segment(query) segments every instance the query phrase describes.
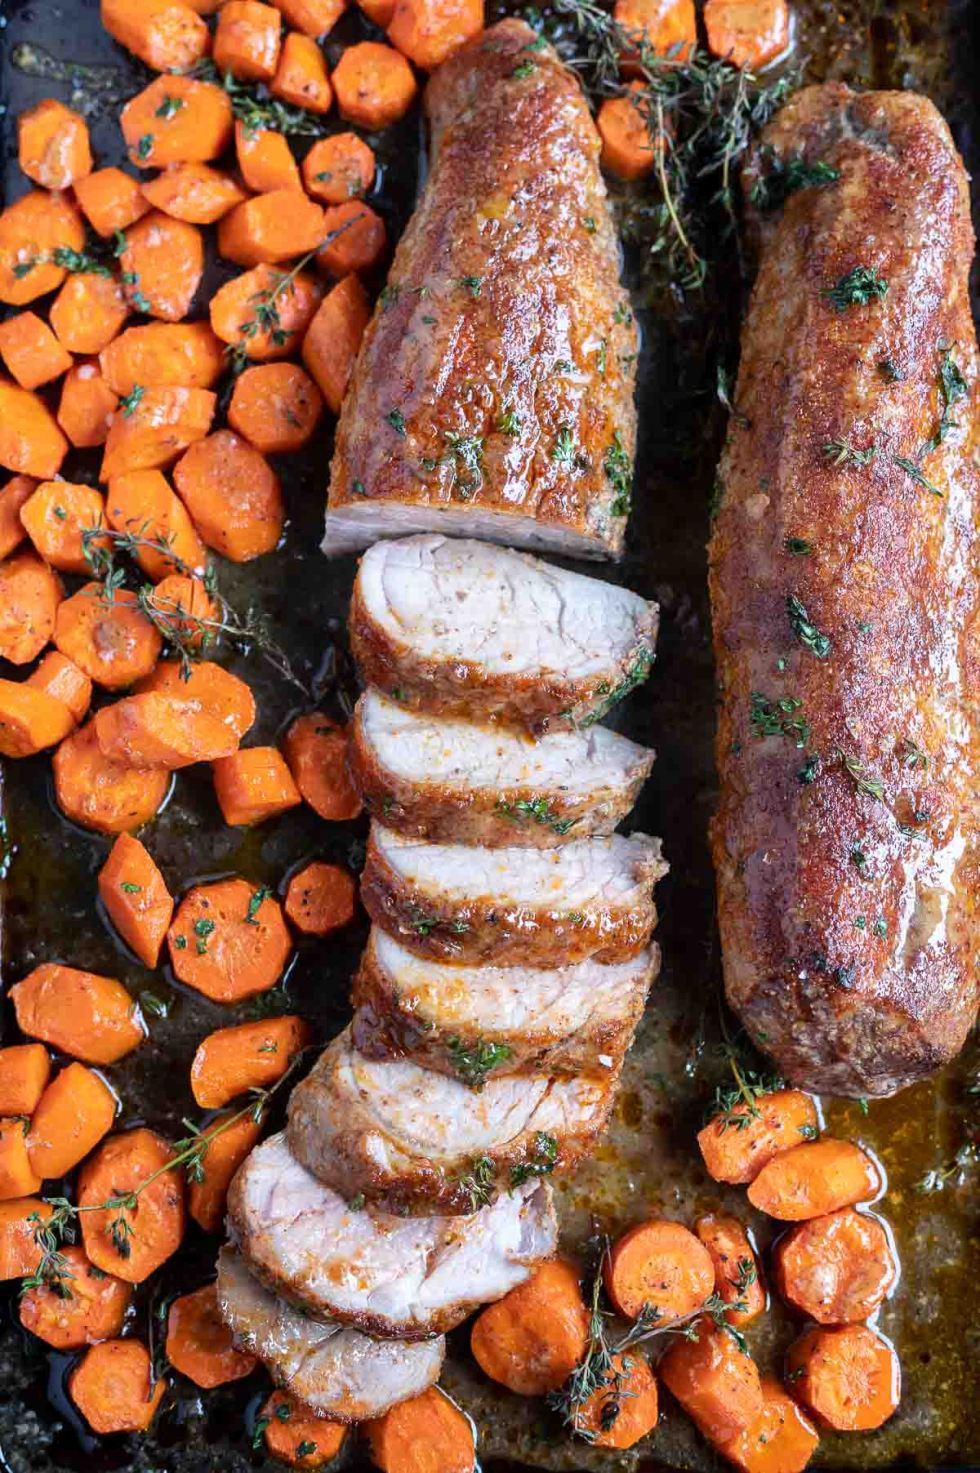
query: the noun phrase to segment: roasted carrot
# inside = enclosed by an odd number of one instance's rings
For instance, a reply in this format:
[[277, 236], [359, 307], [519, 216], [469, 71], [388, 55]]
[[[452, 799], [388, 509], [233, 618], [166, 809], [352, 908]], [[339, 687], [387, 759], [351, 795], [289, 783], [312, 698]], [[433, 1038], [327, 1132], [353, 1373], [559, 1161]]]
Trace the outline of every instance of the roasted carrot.
[[[271, 266], [258, 266], [233, 278], [216, 292], [210, 303], [211, 326], [218, 338], [250, 360], [259, 361], [282, 358], [296, 352], [320, 302], [322, 287], [312, 275], [302, 271], [293, 276]], [[274, 321], [266, 323], [267, 310], [274, 312]]]
[[346, 729], [322, 713], [310, 713], [296, 718], [290, 726], [284, 740], [285, 755], [295, 782], [303, 798], [322, 819], [343, 821], [357, 817], [361, 810], [361, 797], [352, 780], [348, 765], [348, 739]]
[[355, 134], [349, 131], [331, 135], [314, 143], [302, 162], [302, 174], [304, 186], [309, 194], [327, 204], [336, 205], [360, 197], [369, 190], [374, 180], [376, 168], [375, 154], [370, 146]]
[[20, 683], [0, 678], [0, 754], [9, 758], [21, 758], [33, 755], [62, 741], [73, 729], [76, 723], [71, 711], [63, 702], [26, 682]]
[[748, 1324], [764, 1311], [766, 1299], [760, 1278], [757, 1258], [743, 1226], [736, 1218], [719, 1214], [707, 1214], [697, 1218], [695, 1232], [708, 1251], [714, 1268], [714, 1288], [720, 1299], [733, 1306], [725, 1314], [727, 1322], [736, 1326]]
[[[655, 160], [654, 146], [646, 118], [630, 95], [605, 99], [600, 106], [596, 121], [602, 143], [601, 154], [602, 167], [617, 178], [629, 181], [644, 177], [653, 171]], [[638, 95], [643, 93], [643, 83], [635, 82], [630, 86]]]
[[49, 641], [54, 631], [58, 606], [64, 594], [59, 577], [32, 551], [21, 550], [0, 563], [0, 656], [17, 665], [29, 663], [38, 655]]
[[41, 480], [57, 476], [68, 447], [68, 442], [46, 404], [35, 394], [12, 383], [0, 380], [0, 467]]
[[85, 178], [77, 181], [74, 188], [76, 202], [94, 231], [103, 238], [109, 238], [118, 230], [124, 231], [149, 210], [149, 205], [142, 193], [139, 181], [115, 167], [107, 167], [90, 174]]
[[256, 196], [239, 205], [219, 222], [217, 240], [219, 254], [227, 260], [246, 267], [287, 261], [316, 249], [324, 236], [323, 209], [317, 204], [291, 188], [279, 188]]
[[313, 436], [322, 413], [323, 403], [319, 390], [305, 371], [297, 365], [289, 363], [271, 363], [248, 368], [237, 377], [228, 410], [228, 422], [233, 429], [263, 454], [290, 453], [303, 448]]
[[115, 277], [97, 272], [82, 272], [69, 275], [50, 308], [50, 324], [62, 348], [72, 354], [97, 354], [119, 333], [128, 315], [129, 309], [121, 287]]
[[6, 558], [27, 536], [20, 518], [20, 509], [36, 488], [38, 483], [33, 477], [18, 475], [10, 478], [0, 489], [0, 559]]
[[145, 387], [138, 385], [120, 402], [119, 413], [114, 417], [107, 439], [99, 477], [105, 482], [132, 471], [167, 467], [190, 446], [208, 434], [215, 411], [217, 397], [209, 390], [173, 386]]
[[417, 85], [409, 63], [401, 53], [390, 46], [365, 40], [346, 48], [333, 72], [332, 81], [341, 117], [370, 131], [378, 131], [399, 120], [410, 108], [417, 94]]
[[37, 1042], [0, 1048], [0, 1116], [31, 1116], [47, 1084], [50, 1073], [50, 1057], [45, 1047]]
[[98, 1434], [145, 1431], [152, 1421], [166, 1388], [163, 1378], [154, 1381], [150, 1354], [140, 1340], [115, 1338], [90, 1346], [68, 1377], [69, 1395], [90, 1428]]
[[356, 886], [353, 876], [341, 867], [323, 862], [310, 862], [294, 875], [289, 882], [284, 902], [285, 912], [291, 922], [302, 934], [324, 936], [345, 925], [353, 918], [355, 908]]
[[714, 1269], [709, 1252], [693, 1233], [676, 1221], [653, 1219], [637, 1225], [615, 1241], [604, 1262], [604, 1280], [607, 1293], [616, 1310], [626, 1318], [635, 1319], [645, 1307], [656, 1311], [659, 1323], [667, 1323], [689, 1316], [702, 1306], [714, 1288]]
[[657, 1383], [643, 1354], [634, 1350], [625, 1355], [614, 1354], [608, 1381], [589, 1396], [576, 1413], [575, 1430], [586, 1436], [593, 1445], [623, 1450], [633, 1446], [656, 1427], [659, 1411], [659, 1401]]
[[[21, 520], [35, 549], [49, 565], [62, 572], [86, 574], [92, 566], [86, 555], [83, 533], [105, 526], [105, 505], [102, 495], [90, 486], [61, 480], [41, 482], [21, 509]], [[99, 542], [95, 538], [92, 550]]]
[[233, 118], [230, 98], [223, 88], [213, 83], [178, 75], [169, 75], [157, 78], [127, 103], [120, 114], [121, 128], [132, 162], [142, 168], [164, 168], [170, 165], [210, 161], [223, 153], [231, 141]]
[[344, 1425], [315, 1415], [297, 1399], [277, 1389], [269, 1396], [260, 1409], [256, 1427], [261, 1428], [266, 1448], [275, 1459], [290, 1466], [307, 1469], [320, 1467], [335, 1458], [343, 1445], [349, 1429]]
[[53, 1210], [50, 1204], [37, 1197], [30, 1196], [0, 1203], [0, 1282], [35, 1273], [41, 1261], [41, 1248], [36, 1237], [36, 1229], [52, 1216]]
[[896, 1279], [896, 1264], [885, 1227], [874, 1217], [849, 1207], [800, 1223], [777, 1241], [774, 1251], [774, 1276], [779, 1293], [790, 1305], [820, 1324], [845, 1324], [865, 1320], [876, 1311]]
[[163, 876], [148, 851], [138, 840], [127, 834], [119, 834], [98, 876], [98, 892], [108, 918], [123, 940], [147, 968], [157, 967], [161, 947], [172, 918], [174, 904]]
[[730, 1441], [719, 1444], [718, 1449], [727, 1460], [744, 1473], [801, 1473], [817, 1449], [819, 1437], [811, 1422], [775, 1380], [763, 1378], [762, 1382], [763, 1408], [759, 1416]]
[[251, 1089], [269, 1086], [284, 1075], [293, 1056], [309, 1042], [310, 1027], [300, 1018], [292, 1014], [218, 1030], [206, 1036], [198, 1046], [191, 1065], [190, 1082], [195, 1101], [203, 1108], [218, 1108]]
[[270, 87], [272, 94], [289, 104], [317, 114], [326, 114], [332, 105], [333, 95], [324, 54], [316, 40], [298, 31], [289, 31], [284, 40], [276, 72]]
[[66, 190], [92, 171], [92, 156], [87, 124], [82, 116], [59, 101], [48, 98], [23, 111], [17, 118], [18, 160], [20, 169], [28, 178], [48, 190]]
[[370, 206], [359, 200], [352, 200], [342, 204], [328, 207], [324, 213], [324, 243], [316, 257], [317, 267], [340, 279], [352, 272], [366, 273], [374, 269], [384, 257], [387, 245], [387, 236], [383, 220]]
[[117, 979], [55, 963], [42, 963], [9, 990], [18, 1024], [23, 1033], [88, 1064], [97, 1065], [114, 1064], [144, 1040], [145, 1032], [131, 996]]
[[44, 692], [68, 707], [76, 723], [84, 719], [90, 705], [92, 694], [92, 682], [77, 666], [58, 651], [54, 650], [48, 652], [27, 678], [26, 684]]
[[27, 1148], [26, 1134], [28, 1125], [21, 1117], [0, 1118], [0, 1201], [7, 1201], [25, 1197], [38, 1190], [42, 1179], [31, 1166]]
[[278, 901], [263, 887], [253, 887], [244, 879], [236, 878], [193, 887], [180, 903], [167, 937], [171, 961], [178, 979], [217, 1002], [235, 1002], [268, 990], [279, 980], [291, 951], [291, 942]]
[[285, 189], [300, 190], [302, 186], [299, 170], [286, 137], [274, 130], [248, 127], [239, 120], [235, 124], [236, 154], [241, 175], [248, 188], [258, 194]]
[[748, 1190], [748, 1198], [754, 1207], [782, 1221], [801, 1221], [872, 1199], [880, 1188], [879, 1173], [874, 1163], [861, 1148], [852, 1142], [826, 1139], [798, 1145], [771, 1160], [754, 1179]]
[[227, 0], [219, 12], [213, 47], [213, 61], [221, 73], [230, 73], [239, 80], [269, 82], [274, 77], [280, 50], [282, 17], [277, 9], [258, 0]]
[[59, 1249], [63, 1262], [63, 1272], [53, 1283], [45, 1282], [31, 1286], [20, 1296], [19, 1316], [22, 1327], [56, 1350], [68, 1351], [116, 1337], [120, 1334], [132, 1294], [130, 1286], [118, 1278], [93, 1267], [81, 1246], [66, 1244]]
[[215, 1284], [209, 1284], [193, 1292], [179, 1297], [171, 1303], [168, 1315], [165, 1348], [167, 1357], [173, 1367], [201, 1388], [208, 1390], [248, 1376], [258, 1363], [254, 1356], [236, 1349], [229, 1329], [220, 1315]]
[[76, 1061], [63, 1068], [45, 1090], [30, 1123], [26, 1141], [28, 1155], [32, 1169], [40, 1179], [57, 1179], [67, 1174], [85, 1157], [112, 1128], [117, 1108], [116, 1098], [100, 1076]]
[[393, 1407], [381, 1417], [365, 1424], [364, 1430], [371, 1459], [383, 1473], [424, 1473], [426, 1469], [439, 1473], [472, 1473], [477, 1466], [472, 1423], [438, 1387], [431, 1387], [420, 1395]]
[[769, 64], [787, 51], [791, 38], [790, 15], [786, 0], [705, 0], [704, 19], [709, 50], [716, 56], [730, 60], [736, 66], [756, 70]]
[[538, 1266], [527, 1281], [481, 1311], [472, 1325], [470, 1347], [479, 1366], [492, 1380], [523, 1396], [540, 1396], [560, 1388], [582, 1358], [588, 1340], [588, 1314], [581, 1294], [577, 1272], [567, 1261], [555, 1260]]
[[760, 1096], [751, 1104], [741, 1101], [714, 1117], [699, 1133], [697, 1139], [707, 1171], [715, 1180], [735, 1184], [748, 1184], [774, 1156], [805, 1141], [814, 1140], [818, 1133], [818, 1117], [812, 1097], [797, 1090], [781, 1090]]
[[24, 311], [0, 323], [0, 353], [10, 374], [23, 389], [32, 390], [59, 377], [72, 366], [72, 357], [60, 343], [48, 324], [31, 311]]
[[210, 762], [237, 751], [239, 739], [230, 727], [207, 712], [196, 702], [169, 694], [150, 691], [126, 697], [102, 708], [94, 718], [99, 745], [104, 755], [116, 762], [140, 769], [173, 771], [200, 762]]
[[694, 0], [616, 0], [613, 13], [615, 21], [640, 44], [641, 42], [661, 54], [669, 52], [682, 55], [697, 43], [697, 31]]
[[392, 44], [420, 69], [431, 72], [464, 44], [482, 30], [484, 25], [484, 0], [395, 0], [393, 15], [387, 30], [388, 37]]
[[385, 30], [390, 23], [394, 12], [395, 0], [357, 0], [358, 9], [380, 28]]
[[253, 747], [241, 750], [213, 764], [214, 789], [225, 823], [231, 826], [252, 826], [276, 816], [301, 803], [302, 798], [285, 761], [275, 747]]
[[359, 346], [370, 317], [370, 304], [363, 286], [354, 274], [342, 280], [327, 294], [309, 325], [302, 347], [303, 362], [316, 382], [328, 407], [335, 415], [339, 412], [350, 378]]
[[[151, 674], [137, 686], [138, 691], [152, 691], [167, 692], [198, 704], [212, 716], [228, 725], [238, 738], [242, 737], [254, 722], [256, 715], [255, 701], [248, 684], [223, 667], [206, 660], [195, 661], [187, 675], [179, 661], [167, 660], [160, 662]], [[157, 593], [164, 587], [160, 584]]]
[[131, 0], [99, 0], [102, 25], [115, 40], [155, 71], [185, 71], [207, 53], [210, 38], [206, 25], [188, 5], [179, 0], [143, 0], [134, 5]]
[[168, 793], [171, 779], [166, 771], [143, 771], [113, 762], [101, 753], [93, 721], [63, 740], [53, 756], [54, 787], [57, 803], [66, 816], [83, 827], [107, 834], [115, 834], [134, 830], [154, 817]]
[[126, 246], [120, 255], [121, 278], [128, 300], [134, 309], [167, 322], [178, 322], [187, 315], [203, 273], [204, 257], [203, 240], [197, 226], [154, 210], [136, 222], [126, 233]]
[[707, 1439], [717, 1445], [729, 1442], [759, 1417], [763, 1409], [763, 1398], [758, 1370], [752, 1359], [739, 1348], [730, 1333], [703, 1317], [694, 1324], [692, 1338], [677, 1339], [660, 1361], [658, 1368], [660, 1378]]
[[86, 584], [74, 595], [59, 605], [55, 621], [54, 638], [57, 647], [97, 684], [111, 690], [117, 690], [148, 674], [158, 658], [162, 644], [159, 632], [138, 606], [137, 594], [118, 588], [110, 596], [105, 593], [103, 584], [94, 581]]
[[181, 574], [170, 574], [159, 582], [148, 598], [159, 627], [166, 628], [168, 641], [178, 643], [186, 652], [199, 653], [211, 645], [215, 638], [215, 627], [220, 620], [220, 611], [201, 579]]
[[59, 248], [81, 252], [85, 243], [85, 231], [82, 217], [65, 194], [33, 190], [6, 207], [0, 215], [0, 301], [18, 307], [58, 289], [66, 278], [66, 268], [57, 264], [55, 253]]
[[212, 224], [247, 197], [246, 192], [233, 177], [201, 162], [187, 162], [170, 166], [143, 186], [144, 195], [154, 208], [173, 218], [197, 225]]
[[891, 1344], [866, 1325], [850, 1325], [834, 1328], [815, 1327], [807, 1331], [789, 1347], [786, 1360], [787, 1378], [791, 1390], [815, 1416], [819, 1424], [838, 1431], [869, 1431], [881, 1426], [897, 1409], [901, 1393], [901, 1377], [899, 1360]]
[[[158, 582], [181, 567], [199, 572], [206, 566], [207, 555], [186, 509], [159, 470], [152, 469], [132, 472], [111, 478], [105, 505], [106, 516], [110, 527], [121, 532], [132, 534], [141, 540], [136, 549], [136, 560], [149, 577]], [[166, 554], [145, 543], [164, 543], [169, 550]]]
[[213, 1118], [208, 1129], [216, 1132], [209, 1141], [201, 1163], [201, 1171], [195, 1175], [188, 1187], [188, 1212], [201, 1228], [209, 1232], [219, 1232], [223, 1226], [226, 1197], [233, 1176], [259, 1139], [263, 1125], [249, 1113], [234, 1120], [235, 1111], [230, 1111]]
[[155, 322], [126, 330], [100, 354], [100, 365], [107, 384], [118, 395], [131, 395], [137, 386], [147, 389], [166, 387], [197, 389], [211, 389], [226, 367], [223, 346], [206, 322], [174, 324]]
[[346, 10], [348, 0], [278, 0], [277, 6], [288, 26], [310, 37], [320, 37], [329, 33]]
[[82, 1238], [86, 1251], [94, 1265], [131, 1283], [141, 1283], [177, 1250], [184, 1232], [183, 1182], [179, 1169], [168, 1166], [173, 1154], [168, 1142], [151, 1130], [140, 1127], [109, 1137], [83, 1165], [78, 1178], [78, 1200]]
[[77, 362], [64, 378], [57, 415], [57, 423], [72, 445], [79, 448], [91, 448], [105, 444], [110, 426], [118, 405], [118, 396], [107, 386], [96, 359]]
[[245, 562], [274, 549], [282, 532], [284, 509], [279, 479], [260, 453], [232, 431], [221, 429], [188, 449], [174, 468], [174, 482], [203, 542], [235, 562]]

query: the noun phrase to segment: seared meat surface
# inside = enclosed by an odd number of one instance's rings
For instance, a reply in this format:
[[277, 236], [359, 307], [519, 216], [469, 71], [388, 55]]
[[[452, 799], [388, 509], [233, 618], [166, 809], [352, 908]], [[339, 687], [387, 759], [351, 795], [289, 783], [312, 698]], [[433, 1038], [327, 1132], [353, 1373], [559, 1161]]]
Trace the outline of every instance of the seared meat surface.
[[832, 84], [800, 92], [765, 131], [749, 190], [761, 173], [763, 199], [789, 162], [823, 166], [824, 182], [798, 189], [760, 220], [761, 262], [744, 329], [742, 358], [711, 548], [711, 589], [721, 700], [717, 747], [722, 793], [713, 832], [727, 995], [751, 1035], [795, 1085], [838, 1094], [886, 1095], [930, 1073], [957, 1052], [976, 1015], [978, 989], [978, 696], [980, 685], [980, 582], [978, 576], [977, 350], [967, 287], [973, 248], [967, 180], [944, 121], [926, 98], [905, 92], [857, 94]]
[[396, 250], [388, 281], [362, 345], [339, 421], [331, 477], [324, 551], [334, 555], [407, 532], [436, 531], [589, 557], [618, 556], [628, 510], [635, 437], [634, 385], [637, 331], [619, 277], [618, 246], [599, 165], [599, 137], [578, 81], [523, 22], [510, 18], [487, 30], [437, 70], [426, 91], [432, 166], [418, 206]]

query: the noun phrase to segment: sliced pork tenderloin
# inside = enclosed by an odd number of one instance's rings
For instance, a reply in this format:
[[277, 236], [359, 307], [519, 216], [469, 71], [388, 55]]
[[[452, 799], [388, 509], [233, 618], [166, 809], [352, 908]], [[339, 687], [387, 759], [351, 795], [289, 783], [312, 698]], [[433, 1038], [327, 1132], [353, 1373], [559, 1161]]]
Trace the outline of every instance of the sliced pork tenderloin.
[[471, 540], [453, 541], [435, 534], [377, 543], [361, 558], [349, 615], [351, 645], [365, 684], [373, 684], [403, 704], [435, 714], [459, 715], [477, 722], [492, 719], [538, 732], [552, 725], [588, 726], [599, 720], [621, 697], [647, 677], [653, 662], [657, 625], [657, 607], [625, 588], [552, 566], [521, 552]]

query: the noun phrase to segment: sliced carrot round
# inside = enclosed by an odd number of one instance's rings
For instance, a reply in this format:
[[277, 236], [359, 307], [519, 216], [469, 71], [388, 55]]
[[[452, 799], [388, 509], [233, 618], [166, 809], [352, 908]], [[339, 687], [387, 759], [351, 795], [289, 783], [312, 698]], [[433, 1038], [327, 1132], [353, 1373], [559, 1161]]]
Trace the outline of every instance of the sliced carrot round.
[[279, 904], [267, 889], [250, 885], [245, 879], [236, 878], [193, 887], [179, 905], [168, 936], [169, 951], [175, 974], [181, 981], [215, 1001], [234, 1002], [271, 989], [279, 980], [291, 951], [291, 942]]
[[265, 821], [299, 805], [302, 799], [285, 760], [277, 749], [272, 747], [253, 747], [241, 749], [229, 757], [221, 759], [212, 765], [215, 793], [226, 824], [233, 826], [251, 826]]
[[763, 1411], [763, 1398], [759, 1373], [753, 1360], [739, 1348], [729, 1332], [702, 1318], [692, 1327], [693, 1337], [676, 1340], [659, 1362], [658, 1371], [662, 1381], [708, 1440], [717, 1445], [727, 1443], [757, 1419]]
[[90, 1347], [69, 1376], [68, 1388], [71, 1398], [92, 1430], [98, 1434], [145, 1431], [152, 1421], [166, 1388], [162, 1379], [154, 1381], [149, 1353], [143, 1343], [134, 1339], [110, 1339]]
[[317, 267], [340, 279], [352, 272], [368, 273], [380, 263], [387, 248], [387, 233], [381, 216], [361, 200], [352, 200], [345, 203], [328, 207], [324, 214], [324, 242], [316, 257]]
[[574, 1430], [585, 1436], [592, 1445], [624, 1450], [633, 1446], [656, 1427], [659, 1411], [657, 1383], [646, 1359], [639, 1351], [631, 1351], [626, 1354], [614, 1354], [607, 1381], [584, 1402], [575, 1414]]
[[75, 720], [69, 708], [61, 701], [41, 690], [24, 683], [13, 682], [0, 678], [0, 754], [10, 758], [20, 758], [33, 755], [62, 741], [74, 728]]
[[91, 1261], [99, 1268], [131, 1283], [141, 1283], [178, 1249], [184, 1230], [184, 1185], [179, 1169], [168, 1166], [174, 1154], [166, 1140], [147, 1128], [136, 1128], [108, 1138], [82, 1166], [78, 1186], [79, 1219], [84, 1247]]
[[194, 1292], [174, 1299], [169, 1309], [165, 1349], [168, 1359], [175, 1369], [202, 1388], [209, 1390], [249, 1375], [257, 1364], [256, 1357], [235, 1348], [231, 1331], [222, 1318], [218, 1307], [216, 1285], [209, 1284]]
[[159, 663], [151, 674], [137, 686], [138, 692], [151, 691], [169, 694], [196, 703], [213, 717], [227, 725], [240, 739], [252, 725], [256, 716], [255, 701], [249, 686], [233, 673], [214, 663], [202, 660], [194, 662], [188, 671], [178, 660], [164, 660]]
[[161, 872], [142, 843], [128, 834], [119, 834], [98, 877], [99, 896], [112, 925], [147, 968], [157, 966], [161, 947], [172, 918], [173, 901]]
[[[192, 655], [200, 655], [216, 644], [222, 611], [201, 579], [177, 573], [164, 577], [148, 596], [156, 624], [169, 643]], [[188, 680], [185, 667], [180, 665], [181, 679], [185, 685]], [[141, 688], [157, 689], [145, 681]]]
[[885, 1227], [874, 1217], [849, 1207], [800, 1223], [777, 1242], [774, 1251], [775, 1282], [782, 1297], [802, 1313], [821, 1324], [847, 1324], [867, 1319], [879, 1307], [895, 1280], [897, 1267]]
[[237, 751], [239, 739], [230, 727], [196, 703], [167, 693], [148, 691], [124, 698], [102, 708], [94, 718], [97, 736], [104, 755], [117, 762], [141, 769], [173, 771], [199, 762], [211, 762]]
[[369, 190], [374, 180], [376, 167], [374, 152], [366, 142], [352, 132], [343, 132], [315, 141], [303, 160], [302, 171], [304, 185], [308, 193], [327, 204], [338, 205], [361, 196]]
[[773, 1157], [817, 1136], [819, 1129], [816, 1107], [811, 1096], [797, 1090], [780, 1090], [759, 1096], [752, 1104], [741, 1101], [713, 1118], [699, 1133], [697, 1139], [707, 1171], [715, 1180], [736, 1184], [748, 1184]]
[[197, 1103], [203, 1108], [219, 1108], [248, 1090], [268, 1087], [283, 1076], [295, 1054], [305, 1046], [310, 1036], [309, 1026], [299, 1016], [284, 1015], [215, 1031], [203, 1039], [195, 1052], [190, 1071], [191, 1090]]
[[0, 1117], [31, 1116], [44, 1092], [50, 1075], [51, 1061], [47, 1050], [40, 1042], [15, 1045], [0, 1049]]
[[49, 1282], [32, 1286], [19, 1299], [19, 1316], [22, 1326], [56, 1350], [68, 1351], [120, 1335], [132, 1292], [130, 1285], [92, 1265], [81, 1246], [68, 1244], [59, 1250], [63, 1260], [63, 1272], [57, 1280], [57, 1287]]
[[[370, 1458], [382, 1473], [422, 1473], [422, 1467], [438, 1469], [440, 1473], [472, 1473], [477, 1465], [472, 1423], [438, 1387], [431, 1387], [420, 1395], [393, 1407], [381, 1417], [364, 1424]], [[424, 1464], [419, 1452], [424, 1448]]]
[[219, 430], [189, 448], [174, 468], [174, 482], [204, 543], [236, 562], [248, 561], [275, 548], [282, 533], [284, 509], [279, 479], [262, 455], [242, 438], [228, 430]]
[[292, 923], [302, 934], [324, 936], [349, 923], [355, 913], [356, 895], [356, 883], [353, 876], [341, 867], [323, 862], [311, 862], [290, 879], [284, 902], [285, 912]]
[[42, 963], [11, 988], [9, 993], [20, 1030], [29, 1037], [36, 1038], [86, 1063], [98, 1066], [115, 1063], [144, 1041], [145, 1031], [133, 1000], [123, 984], [116, 979], [56, 963]]
[[302, 1403], [284, 1391], [275, 1390], [262, 1405], [257, 1423], [261, 1427], [266, 1448], [274, 1458], [290, 1466], [309, 1469], [320, 1467], [337, 1456], [345, 1441], [349, 1429], [344, 1425], [315, 1415]]
[[88, 710], [92, 695], [92, 682], [77, 666], [58, 651], [52, 650], [47, 653], [27, 678], [26, 684], [46, 693], [68, 707], [76, 723], [83, 720]]
[[[240, 350], [243, 356], [253, 361], [284, 358], [297, 351], [322, 296], [322, 285], [308, 272], [299, 272], [290, 279], [288, 273], [270, 265], [259, 265], [234, 277], [217, 291], [211, 299], [209, 310], [212, 329], [218, 338], [230, 347]], [[276, 323], [267, 322], [268, 313], [261, 310], [270, 306], [275, 308]]]
[[527, 1281], [481, 1311], [472, 1326], [470, 1344], [476, 1362], [491, 1379], [523, 1396], [540, 1396], [559, 1389], [581, 1360], [588, 1341], [588, 1315], [581, 1293], [577, 1271], [563, 1259], [541, 1264]]
[[29, 663], [43, 650], [55, 631], [57, 610], [63, 597], [62, 584], [56, 573], [43, 562], [34, 551], [17, 551], [0, 564], [0, 656], [17, 665]]
[[348, 764], [348, 739], [346, 730], [331, 719], [318, 712], [297, 717], [290, 726], [284, 740], [285, 755], [294, 780], [303, 798], [322, 819], [340, 821], [352, 819], [361, 812], [361, 799], [350, 775]]
[[223, 1230], [226, 1199], [231, 1181], [239, 1167], [257, 1143], [262, 1129], [262, 1123], [254, 1118], [251, 1112], [235, 1119], [237, 1112], [232, 1110], [215, 1117], [208, 1126], [209, 1139], [201, 1164], [201, 1169], [190, 1182], [188, 1189], [188, 1212], [201, 1228], [209, 1233]]
[[633, 1320], [646, 1308], [655, 1312], [659, 1323], [668, 1323], [694, 1313], [710, 1295], [714, 1286], [714, 1269], [710, 1255], [698, 1238], [681, 1224], [668, 1220], [654, 1219], [637, 1225], [615, 1242], [604, 1263], [604, 1280], [607, 1293], [618, 1312]]
[[99, 745], [94, 722], [75, 731], [60, 744], [53, 757], [54, 788], [58, 806], [68, 818], [86, 828], [109, 834], [132, 831], [153, 818], [169, 792], [171, 777], [169, 772], [140, 770], [115, 762], [104, 756]]
[[51, 1180], [63, 1177], [85, 1157], [112, 1128], [117, 1109], [117, 1099], [100, 1076], [76, 1061], [63, 1068], [45, 1090], [30, 1123], [26, 1139], [27, 1149], [32, 1168], [39, 1178]]
[[714, 1267], [716, 1293], [728, 1304], [734, 1306], [726, 1312], [726, 1322], [738, 1326], [748, 1324], [765, 1310], [766, 1298], [760, 1277], [757, 1258], [743, 1226], [736, 1218], [720, 1214], [705, 1214], [695, 1221], [695, 1233], [708, 1250]]
[[718, 1449], [727, 1460], [744, 1473], [802, 1473], [819, 1445], [819, 1434], [805, 1414], [776, 1381], [764, 1378], [762, 1382], [763, 1408], [760, 1415], [730, 1441], [719, 1444]]
[[824, 1426], [840, 1431], [869, 1431], [881, 1426], [896, 1411], [901, 1395], [900, 1363], [893, 1347], [881, 1336], [865, 1325], [850, 1325], [833, 1328], [814, 1328], [804, 1333], [787, 1351], [787, 1376], [792, 1394], [800, 1399]]
[[754, 1207], [781, 1221], [801, 1221], [873, 1198], [881, 1186], [878, 1169], [869, 1156], [854, 1142], [826, 1138], [819, 1141], [799, 1145], [777, 1156], [764, 1167], [748, 1188], [748, 1198]]
[[[105, 503], [101, 494], [89, 486], [65, 481], [46, 481], [41, 483], [21, 509], [21, 520], [35, 548], [49, 565], [63, 572], [86, 574], [91, 571], [83, 533], [104, 526], [106, 520]], [[89, 546], [98, 546], [98, 539], [91, 539]]]
[[233, 429], [263, 454], [290, 453], [303, 448], [313, 436], [323, 410], [323, 401], [319, 390], [304, 369], [292, 363], [270, 363], [257, 365], [246, 370], [237, 378], [228, 410], [228, 421]]
[[137, 596], [129, 590], [117, 589], [109, 595], [102, 583], [91, 581], [59, 606], [55, 622], [54, 636], [57, 647], [97, 684], [109, 689], [120, 689], [147, 675], [155, 664], [162, 646], [161, 635], [138, 606]]

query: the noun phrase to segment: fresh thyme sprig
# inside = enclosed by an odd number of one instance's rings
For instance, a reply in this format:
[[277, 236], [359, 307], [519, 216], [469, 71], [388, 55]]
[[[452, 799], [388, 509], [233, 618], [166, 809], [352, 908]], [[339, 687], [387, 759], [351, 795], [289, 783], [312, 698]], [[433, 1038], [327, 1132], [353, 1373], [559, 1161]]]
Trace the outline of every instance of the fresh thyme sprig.
[[289, 136], [322, 136], [328, 131], [321, 116], [305, 108], [287, 105], [271, 95], [264, 86], [250, 84], [236, 79], [230, 72], [220, 73], [212, 61], [206, 59], [195, 64], [185, 75], [221, 86], [230, 99], [233, 114], [241, 123], [249, 138], [259, 131], [268, 130]]

